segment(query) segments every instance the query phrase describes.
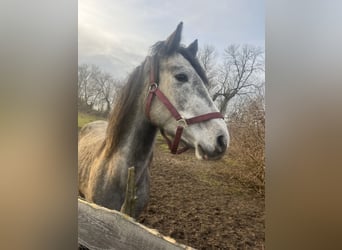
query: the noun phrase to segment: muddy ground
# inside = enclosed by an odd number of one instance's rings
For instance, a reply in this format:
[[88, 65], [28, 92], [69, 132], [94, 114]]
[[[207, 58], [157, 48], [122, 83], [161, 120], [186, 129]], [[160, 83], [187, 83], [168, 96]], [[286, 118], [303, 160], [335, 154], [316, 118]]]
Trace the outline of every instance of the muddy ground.
[[264, 213], [264, 195], [253, 188], [243, 179], [243, 168], [233, 163], [227, 154], [221, 161], [200, 161], [196, 159], [193, 151], [187, 152], [181, 155], [171, 155], [163, 144], [157, 143], [151, 169], [151, 189], [149, 205], [140, 217], [138, 221], [143, 224], [175, 239], [179, 242], [198, 249], [264, 249], [265, 234]]

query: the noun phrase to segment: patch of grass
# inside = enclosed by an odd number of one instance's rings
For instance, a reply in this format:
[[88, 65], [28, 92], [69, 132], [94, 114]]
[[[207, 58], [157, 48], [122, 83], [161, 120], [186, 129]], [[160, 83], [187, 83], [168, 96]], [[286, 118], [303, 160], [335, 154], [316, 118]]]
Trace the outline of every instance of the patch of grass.
[[160, 133], [161, 132], [158, 132], [156, 138], [155, 143], [157, 147], [161, 150], [165, 152], [168, 152], [169, 150], [167, 143]]
[[78, 129], [82, 128], [85, 124], [89, 123], [96, 120], [105, 120], [104, 118], [99, 116], [88, 114], [87, 113], [79, 112], [78, 115]]
[[210, 186], [218, 186], [222, 185], [222, 181], [220, 181], [214, 178], [213, 177], [211, 174], [206, 171], [200, 171], [196, 172], [197, 179], [202, 182], [208, 184]]
[[234, 177], [234, 180], [238, 182], [243, 186], [248, 189], [253, 190], [261, 194], [264, 194], [264, 185], [258, 178], [257, 180], [256, 170], [258, 170], [258, 166], [248, 165], [242, 160], [238, 159], [236, 159], [235, 155], [234, 155], [230, 153], [227, 157], [226, 155], [222, 160], [231, 167], [228, 170], [230, 175]]
[[158, 144], [164, 144], [165, 142], [165, 140], [160, 133], [161, 132], [158, 132], [156, 138], [155, 143]]

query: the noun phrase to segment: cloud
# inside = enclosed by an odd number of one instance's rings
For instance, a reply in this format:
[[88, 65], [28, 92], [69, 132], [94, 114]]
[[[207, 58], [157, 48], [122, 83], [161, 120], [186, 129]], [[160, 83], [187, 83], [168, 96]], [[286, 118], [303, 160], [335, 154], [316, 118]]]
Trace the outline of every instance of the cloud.
[[186, 1], [182, 0], [164, 1], [153, 0], [149, 1], [130, 0], [124, 1], [115, 1], [105, 0], [99, 1], [81, 0], [79, 4], [79, 62], [98, 64], [102, 68], [119, 77], [123, 77], [141, 62], [147, 54], [151, 45], [160, 40], [164, 40], [175, 28], [180, 21], [184, 22], [183, 42], [187, 44], [198, 38], [200, 44], [212, 44], [220, 51], [230, 43], [254, 43], [262, 45], [264, 41], [263, 12], [263, 1], [248, 1], [244, 0], [238, 1], [223, 0], [211, 1], [200, 1], [196, 0]]

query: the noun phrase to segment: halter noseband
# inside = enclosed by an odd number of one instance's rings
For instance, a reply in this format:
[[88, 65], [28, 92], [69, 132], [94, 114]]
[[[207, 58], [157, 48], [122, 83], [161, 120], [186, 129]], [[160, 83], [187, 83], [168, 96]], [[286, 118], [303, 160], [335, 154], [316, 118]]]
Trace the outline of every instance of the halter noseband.
[[159, 100], [163, 103], [178, 123], [175, 135], [173, 142], [168, 138], [163, 129], [160, 129], [162, 135], [165, 139], [167, 143], [172, 154], [179, 154], [189, 149], [190, 148], [186, 146], [178, 150], [178, 148], [184, 128], [192, 124], [198, 123], [218, 118], [223, 119], [222, 114], [218, 112], [214, 112], [201, 115], [186, 119], [186, 118], [182, 117], [176, 109], [168, 99], [159, 88], [158, 81], [159, 75], [156, 69], [154, 68], [158, 68], [158, 63], [153, 56], [151, 58], [150, 81], [149, 92], [146, 103], [146, 108], [145, 110], [147, 118], [150, 120], [150, 110], [152, 102], [154, 96], [157, 96]]

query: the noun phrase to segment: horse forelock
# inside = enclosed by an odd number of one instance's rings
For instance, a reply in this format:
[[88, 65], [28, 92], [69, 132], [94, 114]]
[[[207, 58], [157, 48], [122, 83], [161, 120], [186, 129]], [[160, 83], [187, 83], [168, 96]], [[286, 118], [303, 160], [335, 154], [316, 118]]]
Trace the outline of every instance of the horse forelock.
[[195, 70], [196, 72], [202, 80], [205, 85], [209, 85], [209, 81], [208, 80], [205, 72], [203, 68], [199, 62], [197, 58], [192, 55], [187, 48], [183, 47], [179, 47], [177, 51], [178, 52], [190, 63]]
[[198, 60], [189, 50], [189, 49], [181, 45], [180, 45], [172, 50], [171, 51], [173, 52], [168, 52], [165, 42], [166, 41], [160, 41], [156, 43], [151, 47], [151, 53], [150, 51], [151, 56], [154, 56], [159, 58], [172, 56], [174, 53], [178, 53], [182, 55], [191, 65], [202, 80], [204, 84], [208, 86], [209, 82], [206, 75], [205, 71], [201, 65]]

